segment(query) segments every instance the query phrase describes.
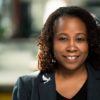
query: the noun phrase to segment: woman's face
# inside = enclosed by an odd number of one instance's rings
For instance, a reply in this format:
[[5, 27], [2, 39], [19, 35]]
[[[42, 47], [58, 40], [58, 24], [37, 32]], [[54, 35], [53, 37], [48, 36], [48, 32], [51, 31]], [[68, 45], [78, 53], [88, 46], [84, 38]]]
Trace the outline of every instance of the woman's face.
[[58, 63], [60, 68], [63, 68], [69, 70], [75, 70], [79, 68], [81, 68], [81, 66], [84, 66], [84, 63], [86, 59], [88, 54], [88, 50], [87, 35], [87, 30], [85, 25], [84, 22], [79, 19], [80, 18], [75, 17], [71, 17], [65, 16], [66, 17], [61, 17], [55, 22], [55, 26], [54, 28], [55, 32], [54, 39], [53, 43], [54, 43], [53, 49], [55, 58], [56, 59]]

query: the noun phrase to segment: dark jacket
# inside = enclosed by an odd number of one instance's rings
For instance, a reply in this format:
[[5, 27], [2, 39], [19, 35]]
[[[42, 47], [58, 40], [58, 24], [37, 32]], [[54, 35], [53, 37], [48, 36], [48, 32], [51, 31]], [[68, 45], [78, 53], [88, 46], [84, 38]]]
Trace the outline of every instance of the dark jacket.
[[[30, 75], [24, 76], [19, 78], [16, 83], [13, 90], [13, 100], [56, 100], [56, 90], [55, 86], [54, 73], [38, 73], [37, 76], [35, 72], [34, 75]], [[96, 70], [91, 67], [93, 66], [89, 66], [87, 67], [88, 75], [87, 90], [87, 100], [100, 100], [100, 70]]]

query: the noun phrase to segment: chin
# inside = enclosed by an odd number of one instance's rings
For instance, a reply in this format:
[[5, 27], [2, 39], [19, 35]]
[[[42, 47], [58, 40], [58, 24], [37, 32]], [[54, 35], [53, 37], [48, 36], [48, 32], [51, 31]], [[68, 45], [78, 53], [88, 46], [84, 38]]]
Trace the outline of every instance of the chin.
[[80, 69], [82, 66], [77, 64], [78, 65], [72, 64], [69, 65], [68, 66], [67, 64], [66, 69], [72, 71]]

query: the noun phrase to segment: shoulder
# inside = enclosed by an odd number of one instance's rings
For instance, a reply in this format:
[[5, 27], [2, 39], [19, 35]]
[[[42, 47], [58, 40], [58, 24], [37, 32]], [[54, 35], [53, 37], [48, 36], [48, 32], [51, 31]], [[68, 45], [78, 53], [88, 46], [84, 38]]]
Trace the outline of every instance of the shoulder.
[[34, 72], [30, 74], [22, 76], [18, 78], [17, 82], [21, 82], [27, 84], [31, 84], [29, 83], [33, 81], [39, 76], [40, 72], [41, 71], [38, 71]]
[[37, 89], [41, 82], [42, 83], [46, 83], [53, 79], [54, 77], [54, 73], [45, 73], [39, 71], [32, 73], [32, 74], [19, 77], [13, 89], [12, 99], [13, 98], [12, 100], [30, 100], [32, 95], [37, 93], [37, 90], [39, 89]]
[[[26, 75], [19, 77], [15, 85], [14, 84], [13, 92], [12, 96], [13, 94], [13, 100], [29, 100], [30, 96], [31, 98], [32, 87], [34, 86], [34, 82], [38, 77], [40, 73], [41, 72], [37, 71], [35, 72], [31, 73], [33, 74]], [[24, 99], [22, 98], [25, 97]]]
[[87, 69], [89, 74], [94, 77], [98, 79], [100, 79], [100, 67], [95, 68], [93, 65], [89, 64], [88, 65]]

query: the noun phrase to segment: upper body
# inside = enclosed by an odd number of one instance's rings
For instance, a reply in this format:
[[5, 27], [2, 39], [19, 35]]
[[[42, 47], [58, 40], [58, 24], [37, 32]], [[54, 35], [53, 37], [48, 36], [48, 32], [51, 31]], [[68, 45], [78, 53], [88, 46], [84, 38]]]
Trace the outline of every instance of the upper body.
[[[55, 84], [54, 75], [56, 73], [44, 73], [36, 72], [38, 73], [33, 73], [33, 75], [29, 75], [25, 76], [19, 78], [14, 88], [13, 93], [13, 100], [56, 100], [57, 97], [56, 94], [57, 96], [56, 92], [56, 88]], [[87, 90], [87, 100], [100, 100], [100, 70], [98, 71], [94, 69], [90, 66], [89, 65], [87, 69], [88, 71], [87, 87], [88, 92]], [[46, 81], [45, 79], [46, 77]], [[50, 81], [49, 79], [50, 77]]]
[[[99, 33], [97, 30], [97, 26], [96, 22], [89, 12], [79, 7], [75, 7], [71, 6], [73, 7], [62, 7], [53, 12], [49, 17], [46, 22], [39, 38], [38, 44], [39, 48], [38, 59], [38, 65], [40, 72], [40, 74], [33, 81], [33, 78], [26, 77], [20, 78], [17, 84], [14, 89], [13, 100], [27, 100], [29, 96], [31, 99], [38, 100], [45, 100], [49, 99], [52, 100], [56, 100], [56, 92], [60, 94], [62, 96], [70, 100], [77, 95], [82, 88], [86, 82], [87, 80], [87, 87], [86, 92], [84, 91], [80, 93], [83, 94], [87, 94], [87, 100], [96, 100], [100, 98], [99, 95], [100, 88], [99, 83], [100, 85], [99, 76], [100, 76], [99, 71], [95, 71], [92, 67], [87, 65], [87, 62], [97, 69], [98, 66], [100, 66], [100, 61], [99, 63], [100, 57], [100, 53], [97, 51], [100, 50], [100, 40], [98, 40], [98, 37]], [[95, 91], [97, 90], [98, 92]], [[23, 97], [26, 96], [25, 98]]]

